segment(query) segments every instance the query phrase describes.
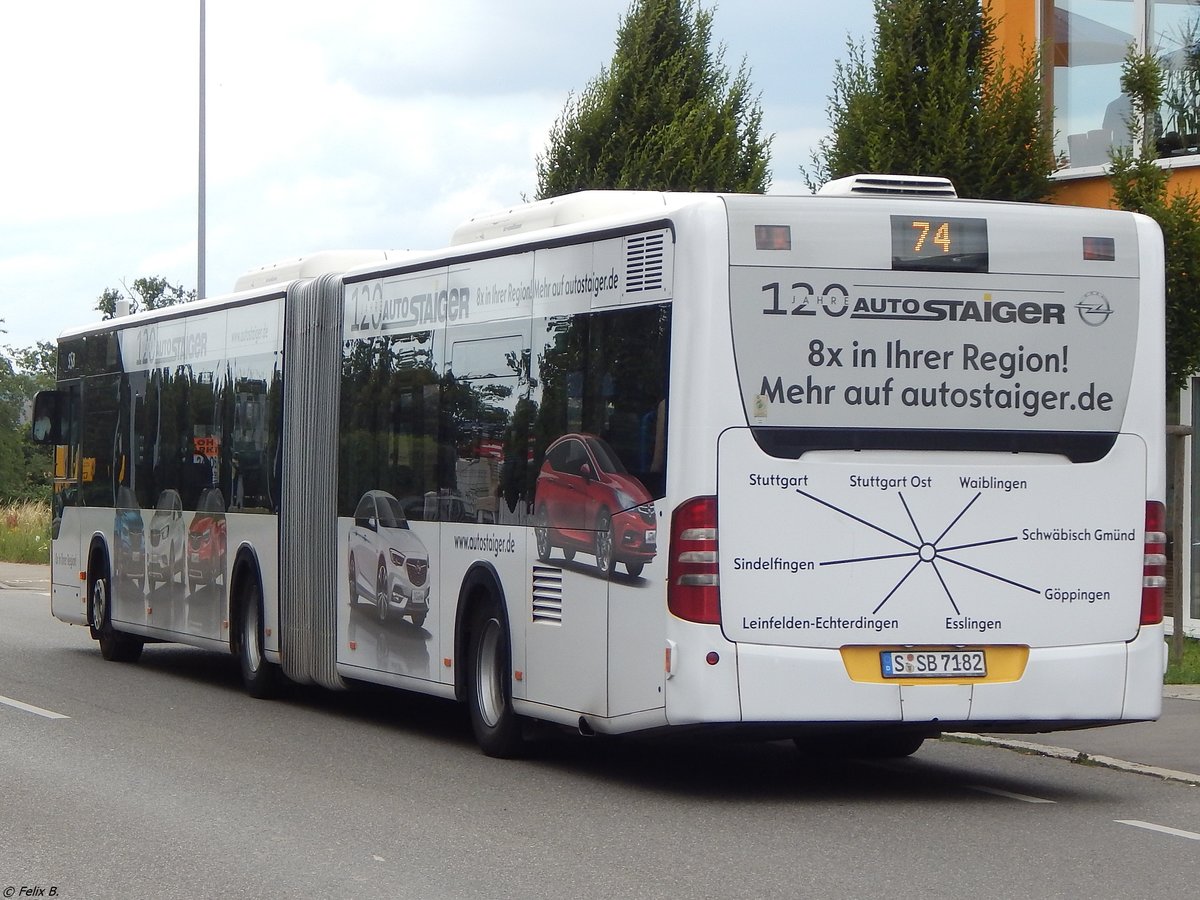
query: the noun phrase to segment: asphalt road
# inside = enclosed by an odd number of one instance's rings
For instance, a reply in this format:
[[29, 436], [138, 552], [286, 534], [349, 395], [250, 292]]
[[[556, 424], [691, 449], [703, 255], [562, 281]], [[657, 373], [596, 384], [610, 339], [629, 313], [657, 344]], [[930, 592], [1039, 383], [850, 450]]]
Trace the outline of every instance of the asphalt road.
[[513, 898], [1030, 897], [1192, 897], [1200, 875], [1200, 787], [985, 746], [933, 741], [910, 759], [892, 763], [804, 762], [788, 744], [651, 743], [567, 738], [547, 740], [527, 760], [504, 762], [483, 757], [474, 746], [464, 714], [450, 703], [381, 690], [343, 694], [296, 688], [278, 702], [255, 701], [241, 693], [235, 662], [221, 655], [168, 645], [149, 646], [138, 665], [105, 663], [85, 630], [53, 621], [43, 592], [8, 589], [0, 598], [0, 895], [81, 898]]

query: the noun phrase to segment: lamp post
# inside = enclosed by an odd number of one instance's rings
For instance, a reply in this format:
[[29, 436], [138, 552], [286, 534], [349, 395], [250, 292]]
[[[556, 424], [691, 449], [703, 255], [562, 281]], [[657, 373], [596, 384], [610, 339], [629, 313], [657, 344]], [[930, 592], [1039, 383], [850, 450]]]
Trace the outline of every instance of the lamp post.
[[206, 295], [205, 270], [205, 148], [205, 0], [200, 0], [199, 35], [199, 120], [198, 134], [199, 138], [198, 157], [198, 232], [197, 236], [198, 254], [197, 299], [204, 299]]

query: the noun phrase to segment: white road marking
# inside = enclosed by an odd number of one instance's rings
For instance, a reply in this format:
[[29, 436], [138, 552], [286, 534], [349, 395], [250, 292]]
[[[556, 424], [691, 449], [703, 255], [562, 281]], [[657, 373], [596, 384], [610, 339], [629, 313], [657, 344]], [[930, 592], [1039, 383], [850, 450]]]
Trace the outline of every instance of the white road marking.
[[970, 789], [981, 792], [1028, 803], [1043, 804], [1054, 804], [1056, 801], [1008, 791], [996, 788], [979, 785], [968, 785]]
[[1153, 823], [1137, 820], [1114, 820], [1120, 824], [1124, 824], [1148, 830], [1185, 838], [1193, 840], [1200, 841], [1200, 833], [1187, 831]]
[[10, 698], [4, 696], [0, 696], [0, 704], [5, 705], [49, 719], [67, 719], [71, 717], [56, 712], [35, 706]]

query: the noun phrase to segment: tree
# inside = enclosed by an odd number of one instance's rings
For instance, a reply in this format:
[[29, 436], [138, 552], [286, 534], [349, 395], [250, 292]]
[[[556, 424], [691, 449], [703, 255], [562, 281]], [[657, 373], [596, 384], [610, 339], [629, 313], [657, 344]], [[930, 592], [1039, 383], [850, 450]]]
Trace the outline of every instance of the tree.
[[116, 316], [116, 305], [128, 295], [130, 304], [130, 313], [174, 305], [195, 300], [197, 295], [195, 290], [185, 290], [181, 284], [173, 285], [165, 277], [157, 276], [135, 278], [131, 287], [122, 282], [125, 293], [113, 288], [106, 288], [97, 299], [96, 309], [102, 312], [104, 319], [110, 319]]
[[709, 190], [763, 192], [769, 185], [769, 138], [760, 136], [762, 112], [757, 96], [752, 96], [747, 66], [744, 60], [732, 80], [723, 63], [724, 46], [710, 50], [712, 13], [697, 7], [695, 0], [635, 0], [620, 24], [611, 68], [603, 69], [578, 97], [571, 96], [551, 129], [545, 154], [537, 156], [538, 200], [586, 189]]
[[34, 444], [29, 434], [27, 410], [36, 391], [54, 386], [56, 348], [52, 342], [40, 342], [29, 348], [5, 347], [0, 357], [0, 501], [7, 502], [38, 497], [47, 499], [51, 465], [48, 449]]
[[1128, 122], [1131, 139], [1130, 146], [1116, 147], [1111, 151], [1110, 179], [1114, 204], [1122, 209], [1143, 213], [1155, 219], [1163, 232], [1165, 257], [1166, 331], [1166, 378], [1169, 390], [1174, 393], [1184, 386], [1191, 375], [1200, 370], [1200, 200], [1194, 191], [1170, 191], [1168, 184], [1170, 171], [1158, 165], [1155, 142], [1146, 129], [1147, 111], [1159, 110], [1165, 86], [1165, 76], [1161, 63], [1150, 53], [1140, 53], [1132, 47], [1126, 56], [1122, 71], [1122, 89], [1131, 99], [1132, 114]]
[[828, 109], [833, 133], [812, 154], [813, 174], [801, 167], [811, 190], [830, 179], [860, 173], [942, 175], [952, 179], [960, 196], [1037, 202], [1048, 196], [1055, 163], [1050, 115], [1045, 107], [1038, 54], [1030, 53], [1011, 66], [998, 46], [987, 0], [877, 0], [873, 59], [868, 63], [863, 45], [848, 42], [849, 61], [837, 64]]

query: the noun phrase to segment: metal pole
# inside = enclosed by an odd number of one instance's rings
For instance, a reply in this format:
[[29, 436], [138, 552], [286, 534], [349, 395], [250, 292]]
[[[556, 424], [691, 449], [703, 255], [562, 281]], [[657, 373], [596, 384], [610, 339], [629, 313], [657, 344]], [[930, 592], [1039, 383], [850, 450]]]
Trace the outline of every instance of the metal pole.
[[1192, 433], [1192, 427], [1184, 425], [1167, 425], [1167, 434], [1173, 441], [1172, 478], [1174, 489], [1174, 500], [1169, 526], [1172, 539], [1170, 597], [1173, 613], [1171, 650], [1170, 657], [1175, 664], [1181, 663], [1184, 645], [1184, 628], [1185, 598], [1183, 590], [1183, 569], [1186, 553], [1189, 549], [1184, 542], [1184, 510], [1186, 506], [1185, 492], [1188, 440]]
[[199, 37], [199, 123], [198, 134], [199, 138], [198, 159], [198, 253], [197, 298], [202, 300], [206, 295], [205, 272], [205, 234], [206, 230], [205, 215], [205, 80], [205, 0], [200, 0]]

